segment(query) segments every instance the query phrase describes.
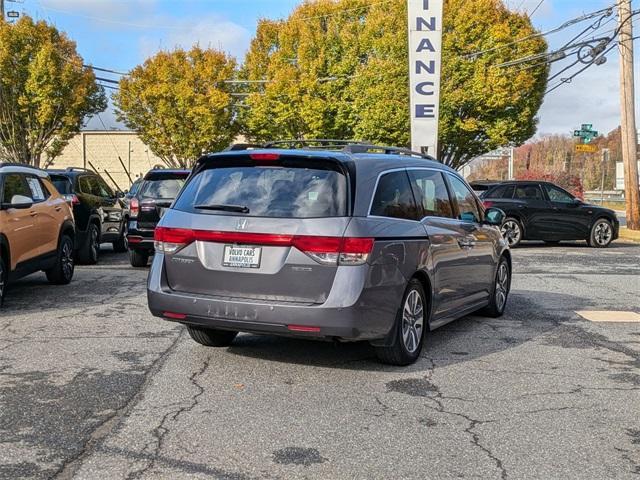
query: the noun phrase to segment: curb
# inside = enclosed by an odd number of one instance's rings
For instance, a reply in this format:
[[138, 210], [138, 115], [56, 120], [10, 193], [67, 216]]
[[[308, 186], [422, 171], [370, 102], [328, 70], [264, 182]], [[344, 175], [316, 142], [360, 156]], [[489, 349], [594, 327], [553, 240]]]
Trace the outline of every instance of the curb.
[[622, 239], [630, 241], [639, 242], [640, 242], [640, 231], [630, 230], [625, 227], [621, 227], [619, 231], [619, 238]]

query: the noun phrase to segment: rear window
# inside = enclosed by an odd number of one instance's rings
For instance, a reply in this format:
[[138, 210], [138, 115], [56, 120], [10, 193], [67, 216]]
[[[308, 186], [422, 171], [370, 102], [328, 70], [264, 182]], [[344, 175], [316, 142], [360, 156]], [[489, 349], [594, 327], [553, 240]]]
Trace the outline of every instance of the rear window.
[[261, 217], [295, 218], [339, 217], [347, 215], [347, 179], [342, 173], [332, 170], [285, 167], [256, 167], [240, 166], [204, 170], [193, 178], [175, 204], [176, 209], [191, 212], [225, 215], [237, 215], [239, 213], [220, 210], [199, 209], [195, 206], [233, 206], [246, 207], [242, 215]]
[[511, 199], [514, 195], [515, 185], [501, 185], [486, 193], [485, 198], [507, 199]]
[[72, 186], [71, 182], [67, 177], [63, 176], [59, 176], [51, 175], [50, 180], [55, 186], [57, 191], [61, 194], [69, 194], [73, 193], [72, 190]]
[[186, 176], [176, 176], [173, 177], [147, 180], [143, 183], [138, 196], [141, 199], [175, 199], [186, 181]]

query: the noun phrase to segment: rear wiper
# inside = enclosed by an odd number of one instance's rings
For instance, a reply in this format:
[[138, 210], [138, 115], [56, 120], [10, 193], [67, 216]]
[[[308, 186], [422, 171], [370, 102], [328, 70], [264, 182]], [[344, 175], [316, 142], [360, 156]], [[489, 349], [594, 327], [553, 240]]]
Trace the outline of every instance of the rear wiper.
[[246, 206], [239, 205], [221, 204], [213, 204], [211, 205], [197, 205], [193, 207], [196, 209], [208, 210], [217, 211], [223, 211], [243, 213], [247, 214], [251, 210]]

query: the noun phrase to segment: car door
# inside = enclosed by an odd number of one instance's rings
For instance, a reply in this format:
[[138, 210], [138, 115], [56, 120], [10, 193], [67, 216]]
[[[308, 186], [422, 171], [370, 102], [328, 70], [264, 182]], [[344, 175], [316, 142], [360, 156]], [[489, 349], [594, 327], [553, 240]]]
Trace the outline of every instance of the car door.
[[454, 211], [462, 227], [466, 234], [464, 246], [467, 253], [467, 263], [461, 273], [466, 279], [465, 283], [467, 288], [465, 305], [470, 308], [485, 303], [492, 291], [496, 265], [495, 250], [495, 243], [499, 234], [494, 227], [483, 225], [483, 213], [479, 205], [479, 201], [472, 191], [462, 179], [453, 173], [447, 173], [447, 178], [450, 188], [454, 206]]
[[53, 204], [49, 200], [51, 196], [38, 177], [34, 175], [26, 175], [25, 178], [29, 187], [33, 201], [33, 205], [32, 210], [36, 212], [38, 225], [38, 234], [41, 239], [40, 245], [38, 251], [40, 255], [57, 251], [58, 236], [60, 231], [60, 223], [57, 218], [62, 208], [61, 202], [65, 201], [61, 199]]
[[434, 169], [409, 169], [409, 174], [416, 199], [422, 210], [422, 224], [428, 236], [430, 245], [430, 265], [433, 293], [433, 322], [453, 317], [467, 301], [466, 296], [470, 288], [469, 279], [465, 272], [468, 260], [467, 247], [469, 234], [462, 223], [455, 216], [445, 180], [442, 172]]
[[[37, 212], [32, 208], [23, 209], [7, 208], [0, 211], [0, 222], [4, 227], [4, 231], [9, 243], [11, 259], [11, 270], [15, 269], [19, 264], [33, 259], [38, 256], [41, 243], [41, 239], [37, 223]], [[22, 173], [8, 173], [3, 177], [2, 194], [2, 203], [7, 204], [12, 203], [12, 198], [18, 195], [31, 198], [31, 192]]]
[[549, 199], [551, 209], [548, 215], [549, 217], [547, 233], [546, 238], [550, 240], [559, 240], [563, 239], [567, 240], [584, 239], [588, 237], [591, 218], [591, 214], [588, 209], [584, 208], [584, 204], [564, 190], [554, 185], [548, 184], [543, 184], [544, 189]]
[[517, 185], [514, 194], [514, 210], [520, 213], [519, 217], [523, 224], [525, 238], [529, 240], [544, 239], [548, 233], [550, 218], [550, 205], [538, 183], [523, 183]]

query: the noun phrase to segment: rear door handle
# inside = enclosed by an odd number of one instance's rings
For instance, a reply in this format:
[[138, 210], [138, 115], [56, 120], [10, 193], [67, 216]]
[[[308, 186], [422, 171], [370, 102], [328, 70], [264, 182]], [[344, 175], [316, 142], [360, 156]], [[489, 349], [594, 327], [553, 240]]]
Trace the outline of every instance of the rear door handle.
[[33, 217], [37, 216], [38, 214], [37, 212], [33, 211], [31, 213], [30, 211], [30, 216]]
[[476, 243], [474, 239], [470, 238], [463, 238], [458, 240], [458, 243], [461, 248], [472, 248], [474, 247]]
[[60, 206], [56, 206], [55, 209], [57, 212], [61, 211], [62, 207]]

